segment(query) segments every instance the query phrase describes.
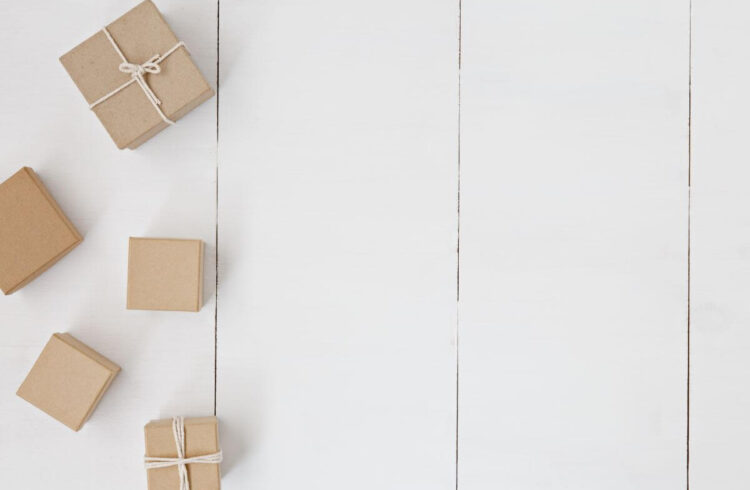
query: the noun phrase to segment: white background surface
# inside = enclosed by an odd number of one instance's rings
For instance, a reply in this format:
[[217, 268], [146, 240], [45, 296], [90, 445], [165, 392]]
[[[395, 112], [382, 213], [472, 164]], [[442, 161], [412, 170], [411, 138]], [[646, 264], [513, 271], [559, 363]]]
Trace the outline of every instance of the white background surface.
[[[135, 4], [127, 1], [0, 1], [0, 181], [25, 164], [34, 168], [85, 238], [81, 246], [20, 292], [0, 299], [0, 467], [4, 489], [144, 489], [142, 426], [151, 418], [216, 414], [220, 417], [224, 489], [654, 489], [745, 489], [748, 485], [750, 308], [750, 216], [746, 137], [750, 8], [744, 2], [696, 0], [624, 1], [421, 0], [365, 2], [280, 0], [158, 1], [158, 5], [219, 95], [136, 151], [117, 151], [56, 58]], [[51, 332], [67, 330], [124, 368], [85, 428], [75, 434], [14, 395]], [[127, 237], [132, 235], [201, 238], [207, 243], [204, 306], [199, 314], [125, 311]]]

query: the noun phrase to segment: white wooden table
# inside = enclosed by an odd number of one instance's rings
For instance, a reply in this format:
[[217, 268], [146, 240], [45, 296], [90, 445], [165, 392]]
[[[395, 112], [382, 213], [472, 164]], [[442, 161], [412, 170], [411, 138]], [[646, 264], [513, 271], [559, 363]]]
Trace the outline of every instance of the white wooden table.
[[[0, 299], [0, 468], [3, 489], [145, 489], [142, 426], [153, 417], [219, 415], [225, 489], [593, 490], [746, 489], [750, 483], [750, 209], [748, 148], [750, 4], [736, 0], [419, 0], [366, 2], [338, 0], [158, 0], [159, 6], [208, 79], [216, 81], [218, 96], [136, 151], [116, 151], [56, 58], [135, 3], [111, 1], [0, 0], [0, 180], [24, 165], [34, 167], [85, 238], [81, 246], [21, 292]], [[75, 434], [14, 395], [51, 332], [69, 331], [124, 367], [84, 430]], [[205, 304], [199, 314], [125, 311], [127, 237], [132, 235], [199, 238], [207, 242]]]

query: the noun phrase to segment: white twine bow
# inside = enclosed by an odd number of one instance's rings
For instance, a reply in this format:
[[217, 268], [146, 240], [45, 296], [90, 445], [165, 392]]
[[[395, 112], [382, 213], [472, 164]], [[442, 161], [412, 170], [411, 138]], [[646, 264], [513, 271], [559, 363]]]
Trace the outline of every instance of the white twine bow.
[[172, 420], [172, 426], [177, 452], [177, 458], [153, 457], [144, 457], [146, 470], [166, 467], [177, 466], [180, 480], [180, 490], [190, 490], [187, 468], [186, 464], [218, 464], [223, 460], [222, 451], [211, 454], [186, 458], [185, 452], [184, 417], [174, 417]]
[[148, 99], [165, 123], [171, 124], [175, 122], [166, 117], [160, 107], [161, 102], [146, 82], [144, 76], [146, 73], [155, 74], [159, 74], [161, 71], [160, 63], [180, 47], [185, 46], [183, 42], [181, 41], [171, 48], [163, 55], [156, 54], [144, 63], [140, 64], [130, 63], [126, 58], [106, 28], [104, 26], [103, 31], [115, 50], [122, 60], [122, 62], [119, 66], [119, 71], [131, 74], [131, 79], [94, 102], [90, 106], [90, 110], [115, 95], [133, 83], [138, 83]]

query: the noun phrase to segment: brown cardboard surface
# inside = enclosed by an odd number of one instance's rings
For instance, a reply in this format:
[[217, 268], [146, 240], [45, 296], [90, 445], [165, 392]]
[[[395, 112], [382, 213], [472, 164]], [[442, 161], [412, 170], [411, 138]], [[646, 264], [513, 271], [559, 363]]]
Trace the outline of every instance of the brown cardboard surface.
[[202, 306], [203, 272], [203, 242], [199, 240], [152, 238], [139, 238], [131, 237], [129, 244], [127, 302], [127, 309], [187, 311], [198, 312]]
[[[100, 31], [61, 57], [61, 62], [89, 104], [94, 102], [129, 80], [131, 75], [119, 71], [118, 67], [122, 61], [104, 33]], [[134, 83], [107, 100], [96, 106], [93, 110], [119, 148], [135, 148], [167, 126], [151, 104], [140, 86]], [[144, 75], [146, 82], [161, 101], [161, 109], [168, 118], [175, 121], [213, 95], [213, 90], [197, 68], [185, 47], [181, 47], [160, 63], [161, 73]], [[177, 38], [156, 7], [150, 0], [145, 0], [106, 27], [129, 62], [142, 64], [156, 54], [163, 54], [179, 42]]]
[[[213, 97], [214, 93], [212, 89], [209, 89], [200, 96], [173, 114], [171, 119], [175, 121], [181, 118], [207, 100]], [[167, 123], [162, 121], [156, 126], [155, 126], [150, 130], [131, 142], [127, 149], [135, 149], [139, 146], [144, 143], [164, 129], [168, 127]]]
[[68, 334], [55, 333], [48, 342], [26, 378], [17, 391], [17, 395], [77, 432], [89, 417], [114, 378], [120, 370], [119, 366]]
[[24, 167], [0, 185], [0, 288], [6, 295], [14, 292], [28, 283], [59, 260], [79, 244], [83, 239], [67, 218], [31, 168]]
[[[216, 417], [188, 418], [184, 419], [185, 437], [185, 454], [188, 458], [211, 454], [219, 452], [218, 429], [218, 423]], [[149, 422], [144, 428], [145, 436], [146, 456], [176, 458], [177, 454], [176, 445], [173, 434], [171, 418]], [[191, 489], [200, 490], [220, 490], [220, 464], [215, 464], [186, 464]], [[179, 490], [179, 480], [177, 466], [147, 470], [148, 490]]]

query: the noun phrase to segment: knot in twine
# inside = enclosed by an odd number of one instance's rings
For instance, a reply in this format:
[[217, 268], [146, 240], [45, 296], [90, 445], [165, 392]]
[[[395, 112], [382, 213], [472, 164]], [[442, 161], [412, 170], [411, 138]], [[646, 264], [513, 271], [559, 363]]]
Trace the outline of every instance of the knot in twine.
[[141, 76], [147, 73], [157, 74], [161, 72], [161, 67], [155, 62], [159, 57], [158, 53], [141, 65], [127, 62], [124, 62], [119, 65], [119, 71], [125, 73], [130, 73], [132, 77]]
[[180, 490], [190, 490], [187, 468], [186, 464], [219, 464], [223, 459], [221, 451], [211, 454], [186, 458], [185, 453], [184, 417], [174, 417], [172, 420], [172, 426], [177, 452], [177, 458], [151, 457], [144, 457], [146, 470], [166, 467], [177, 466], [180, 482]]
[[159, 64], [171, 54], [179, 48], [185, 46], [182, 41], [178, 42], [163, 55], [155, 54], [143, 64], [138, 64], [129, 62], [122, 52], [105, 26], [102, 30], [121, 59], [122, 61], [118, 68], [120, 72], [131, 74], [131, 79], [89, 105], [91, 110], [95, 107], [121, 91], [133, 83], [138, 83], [150, 102], [158, 113], [162, 120], [171, 125], [175, 123], [167, 117], [160, 108], [161, 102], [149, 86], [144, 77], [145, 74], [157, 74], [161, 73], [161, 68]]

